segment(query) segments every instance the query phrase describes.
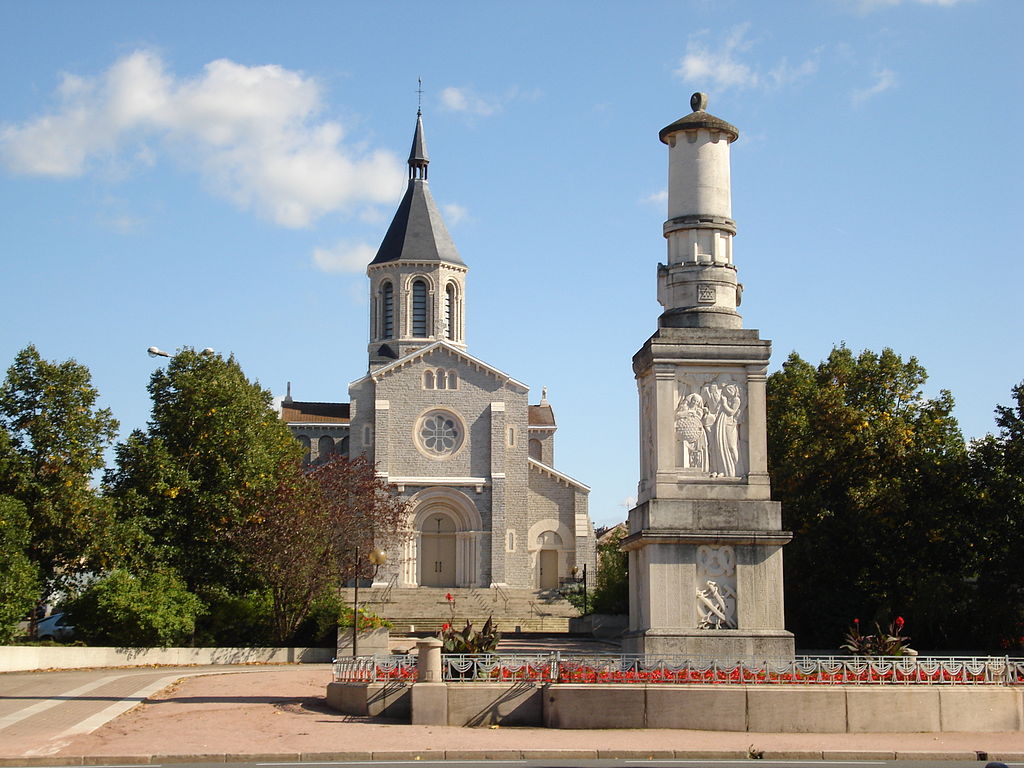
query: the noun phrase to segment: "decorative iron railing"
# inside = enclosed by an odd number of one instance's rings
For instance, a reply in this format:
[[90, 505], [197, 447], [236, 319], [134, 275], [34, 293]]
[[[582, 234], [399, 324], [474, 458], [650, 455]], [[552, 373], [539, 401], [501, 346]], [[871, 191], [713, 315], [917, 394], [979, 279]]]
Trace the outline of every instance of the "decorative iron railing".
[[[635, 655], [567, 655], [554, 653], [535, 655], [442, 655], [442, 676], [445, 681], [563, 683], [712, 684], [887, 685], [1024, 685], [1024, 657], [964, 657], [956, 656], [910, 657], [801, 656], [784, 660], [744, 660], [728, 661], [677, 656], [648, 657]], [[334, 666], [334, 680], [350, 682], [415, 682], [417, 674], [415, 654], [338, 659]]]

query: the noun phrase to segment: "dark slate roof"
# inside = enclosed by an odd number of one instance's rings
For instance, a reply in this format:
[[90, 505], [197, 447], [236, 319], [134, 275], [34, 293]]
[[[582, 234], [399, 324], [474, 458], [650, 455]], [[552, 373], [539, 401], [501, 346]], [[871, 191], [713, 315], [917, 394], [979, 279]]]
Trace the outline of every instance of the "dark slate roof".
[[287, 423], [350, 423], [350, 403], [286, 401], [282, 403], [281, 419]]
[[532, 427], [536, 427], [555, 426], [556, 424], [552, 408], [548, 405], [528, 405], [528, 424]]
[[408, 161], [409, 166], [413, 167], [424, 166], [429, 163], [429, 159], [426, 146], [423, 129], [421, 116], [418, 112], [416, 127]]
[[371, 265], [401, 260], [408, 261], [446, 262], [460, 265], [464, 264], [451, 238], [429, 189], [428, 182], [422, 179], [410, 179], [408, 188], [400, 204], [393, 220]]
[[728, 135], [730, 142], [736, 140], [739, 135], [738, 129], [729, 123], [705, 111], [707, 104], [707, 95], [702, 93], [695, 93], [691, 98], [691, 107], [694, 111], [662, 129], [659, 133], [659, 137], [662, 142], [668, 144], [667, 138], [672, 134], [683, 130], [703, 128], [720, 131]]
[[449, 234], [428, 186], [426, 171], [429, 160], [426, 147], [421, 116], [418, 112], [415, 132], [408, 162], [410, 173], [409, 185], [390, 226], [371, 265], [397, 261], [444, 262], [465, 266]]

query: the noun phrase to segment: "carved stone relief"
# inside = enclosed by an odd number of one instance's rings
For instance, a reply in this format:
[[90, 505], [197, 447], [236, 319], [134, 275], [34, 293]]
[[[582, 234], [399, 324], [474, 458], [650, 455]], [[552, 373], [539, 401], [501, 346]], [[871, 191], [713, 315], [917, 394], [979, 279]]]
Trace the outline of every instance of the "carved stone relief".
[[696, 564], [697, 580], [696, 594], [697, 600], [698, 627], [702, 629], [737, 629], [736, 610], [736, 585], [735, 552], [732, 546], [718, 546], [700, 545], [697, 550], [697, 560]]
[[648, 476], [653, 475], [656, 470], [655, 450], [656, 430], [656, 420], [653, 402], [653, 393], [649, 385], [642, 385], [640, 391], [641, 443], [640, 447], [641, 453], [640, 459], [641, 467], [640, 475], [642, 484]]
[[746, 449], [742, 426], [745, 418], [745, 385], [742, 376], [726, 374], [685, 374], [678, 378], [678, 400], [675, 413], [675, 427], [679, 449], [676, 464], [685, 469], [706, 473], [714, 477], [742, 477], [746, 471]]

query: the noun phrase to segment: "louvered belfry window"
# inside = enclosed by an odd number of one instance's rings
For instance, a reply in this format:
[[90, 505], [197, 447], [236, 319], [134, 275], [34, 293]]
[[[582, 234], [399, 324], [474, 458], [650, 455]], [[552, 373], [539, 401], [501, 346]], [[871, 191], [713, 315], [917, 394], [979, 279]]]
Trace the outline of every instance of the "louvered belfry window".
[[387, 339], [394, 338], [394, 293], [392, 284], [389, 281], [382, 286], [382, 338]]
[[425, 282], [421, 280], [416, 280], [412, 286], [412, 336], [418, 338], [427, 337], [427, 287]]
[[454, 315], [455, 293], [455, 286], [449, 282], [446, 288], [445, 315], [445, 324], [446, 338], [450, 340], [455, 340]]

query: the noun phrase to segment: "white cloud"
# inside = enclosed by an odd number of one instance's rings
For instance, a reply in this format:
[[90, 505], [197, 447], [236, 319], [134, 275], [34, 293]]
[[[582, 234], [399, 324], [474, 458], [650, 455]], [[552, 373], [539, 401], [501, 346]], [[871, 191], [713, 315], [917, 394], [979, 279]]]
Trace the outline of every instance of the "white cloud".
[[643, 198], [641, 202], [650, 204], [661, 205], [667, 202], [668, 196], [667, 189], [662, 189]]
[[152, 164], [162, 151], [198, 171], [213, 188], [242, 208], [255, 210], [285, 227], [303, 227], [330, 211], [345, 211], [370, 203], [394, 202], [404, 186], [404, 170], [396, 155], [385, 151], [358, 151], [347, 145], [341, 124], [317, 118], [323, 103], [317, 83], [303, 74], [274, 65], [246, 66], [223, 58], [212, 62], [193, 78], [179, 78], [166, 72], [159, 55], [139, 50], [116, 61], [105, 73], [92, 79], [65, 73], [56, 93], [57, 106], [52, 112], [22, 123], [0, 125], [0, 159], [14, 173], [63, 177], [84, 175], [100, 162]]
[[315, 248], [313, 254], [313, 261], [316, 268], [322, 271], [332, 273], [358, 273], [363, 271], [376, 254], [376, 248], [368, 243], [355, 241], [346, 241], [342, 240], [330, 248]]
[[674, 73], [684, 81], [719, 91], [731, 88], [772, 88], [784, 86], [815, 73], [818, 67], [817, 56], [820, 51], [796, 65], [791, 65], [785, 57], [772, 66], [760, 70], [741, 60], [742, 55], [749, 51], [753, 45], [745, 39], [750, 24], [744, 24], [734, 28], [720, 43], [709, 44], [706, 31], [691, 36], [687, 44], [687, 51]]
[[440, 95], [442, 108], [449, 111], [465, 113], [478, 116], [489, 116], [501, 110], [501, 104], [496, 101], [488, 101], [476, 95], [471, 89], [450, 86], [443, 89]]
[[891, 89], [897, 85], [897, 80], [894, 72], [886, 68], [878, 70], [875, 74], [875, 82], [871, 85], [865, 88], [854, 90], [851, 95], [851, 101], [858, 106], [874, 96]]
[[452, 225], [456, 225], [465, 220], [469, 220], [469, 214], [468, 209], [461, 205], [454, 203], [442, 205], [445, 218], [448, 223]]

